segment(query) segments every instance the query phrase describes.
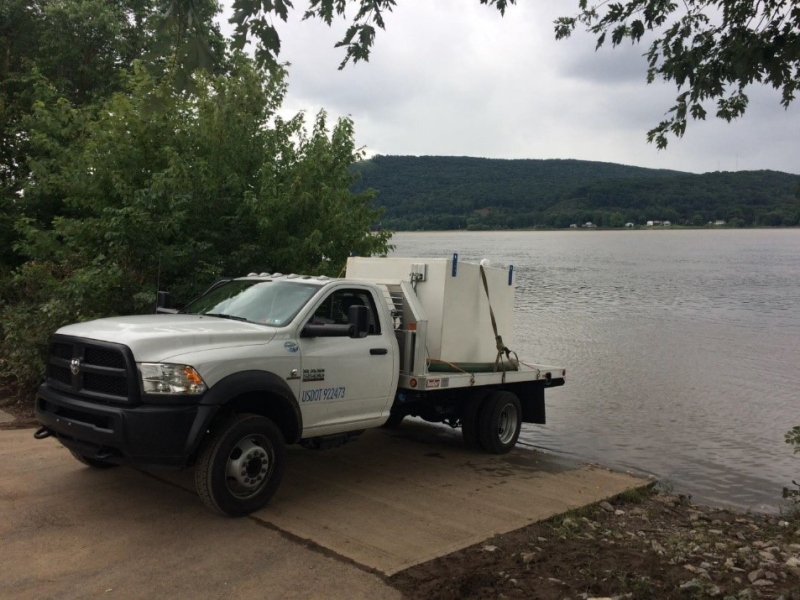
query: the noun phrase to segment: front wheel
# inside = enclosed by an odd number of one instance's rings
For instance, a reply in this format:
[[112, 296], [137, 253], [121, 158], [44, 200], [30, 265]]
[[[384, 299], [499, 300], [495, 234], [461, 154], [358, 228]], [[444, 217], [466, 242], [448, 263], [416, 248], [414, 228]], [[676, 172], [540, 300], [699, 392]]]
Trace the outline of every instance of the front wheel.
[[254, 414], [241, 414], [232, 417], [218, 428], [203, 445], [195, 468], [195, 484], [199, 497], [208, 508], [221, 514], [234, 517], [245, 516], [264, 506], [276, 491], [281, 481], [285, 463], [285, 446], [282, 433], [270, 419]]
[[496, 391], [487, 398], [478, 418], [478, 431], [482, 448], [492, 454], [504, 454], [510, 452], [515, 445], [519, 436], [521, 428], [521, 403], [515, 394], [507, 391]]

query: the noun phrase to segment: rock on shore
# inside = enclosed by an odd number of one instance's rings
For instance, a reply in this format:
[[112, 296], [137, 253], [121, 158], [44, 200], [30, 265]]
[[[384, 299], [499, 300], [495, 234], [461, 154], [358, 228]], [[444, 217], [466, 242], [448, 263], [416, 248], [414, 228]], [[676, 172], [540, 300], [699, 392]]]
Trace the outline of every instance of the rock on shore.
[[409, 569], [391, 578], [390, 582], [409, 598], [539, 598], [545, 600], [587, 600], [591, 598], [643, 599], [652, 598], [743, 600], [760, 598], [800, 600], [800, 518], [740, 513], [692, 504], [687, 498], [640, 490], [499, 536], [478, 545]]

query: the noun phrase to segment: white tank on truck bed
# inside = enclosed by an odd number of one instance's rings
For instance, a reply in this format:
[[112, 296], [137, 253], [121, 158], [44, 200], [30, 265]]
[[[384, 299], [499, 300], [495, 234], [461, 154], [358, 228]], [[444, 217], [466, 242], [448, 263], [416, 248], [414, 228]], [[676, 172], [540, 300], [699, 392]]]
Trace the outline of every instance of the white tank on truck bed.
[[[346, 277], [381, 282], [391, 280], [411, 281], [415, 286], [417, 296], [428, 318], [426, 344], [428, 357], [434, 361], [444, 361], [461, 365], [493, 364], [498, 356], [487, 296], [478, 264], [461, 262], [455, 254], [452, 258], [376, 258], [352, 257], [348, 259]], [[513, 268], [483, 267], [498, 333], [506, 346], [513, 349], [513, 316], [515, 285]]]

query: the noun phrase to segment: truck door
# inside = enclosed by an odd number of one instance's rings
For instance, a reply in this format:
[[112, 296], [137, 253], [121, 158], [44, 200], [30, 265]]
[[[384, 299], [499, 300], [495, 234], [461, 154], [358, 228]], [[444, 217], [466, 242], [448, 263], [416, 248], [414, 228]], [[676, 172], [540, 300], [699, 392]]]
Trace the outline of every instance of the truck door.
[[305, 323], [346, 325], [348, 308], [356, 303], [368, 308], [369, 333], [366, 337], [355, 339], [348, 337], [299, 337], [302, 365], [300, 402], [304, 421], [304, 436], [329, 434], [372, 426], [371, 421], [379, 420], [393, 395], [392, 384], [396, 365], [390, 337], [393, 333], [389, 324], [380, 322], [382, 313], [377, 310], [376, 299], [371, 290], [350, 287], [334, 289], [316, 306], [312, 315]]

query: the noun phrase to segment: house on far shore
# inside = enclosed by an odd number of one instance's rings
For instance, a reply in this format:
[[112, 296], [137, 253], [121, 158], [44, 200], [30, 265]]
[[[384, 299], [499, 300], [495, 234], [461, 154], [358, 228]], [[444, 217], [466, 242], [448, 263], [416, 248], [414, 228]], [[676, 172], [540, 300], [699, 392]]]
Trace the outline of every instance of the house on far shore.
[[578, 225], [576, 224], [570, 224], [569, 228], [572, 229], [577, 229], [578, 227]]
[[716, 220], [714, 223], [715, 226], [724, 226], [726, 225], [726, 221], [724, 220]]
[[626, 229], [627, 228], [633, 228], [635, 223], [629, 222], [625, 224]]
[[582, 226], [585, 228], [596, 228], [596, 225], [591, 222], [587, 222]]
[[646, 226], [650, 227], [654, 226], [654, 221], [650, 220], [651, 221], [647, 221]]
[[667, 227], [670, 226], [671, 226], [671, 222], [667, 220], [663, 222], [663, 226]]

